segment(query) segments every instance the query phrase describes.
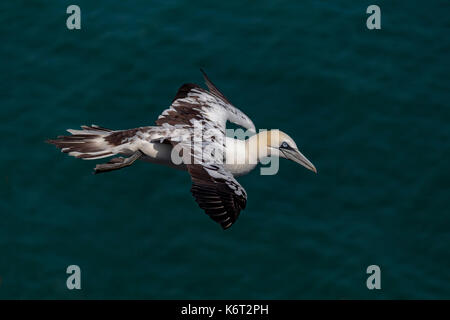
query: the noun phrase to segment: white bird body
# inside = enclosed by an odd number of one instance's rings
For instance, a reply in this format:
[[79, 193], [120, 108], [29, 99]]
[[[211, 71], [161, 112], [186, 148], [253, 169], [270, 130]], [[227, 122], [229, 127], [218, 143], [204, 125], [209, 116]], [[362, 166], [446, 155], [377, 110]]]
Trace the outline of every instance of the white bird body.
[[[191, 191], [200, 207], [215, 221], [225, 229], [229, 228], [237, 219], [241, 210], [246, 207], [247, 195], [244, 189], [235, 178], [246, 174], [253, 170], [262, 159], [269, 156], [284, 157], [299, 163], [311, 170], [316, 171], [315, 167], [301, 154], [292, 138], [277, 129], [256, 134], [256, 129], [250, 118], [241, 111], [233, 106], [204, 74], [205, 79], [209, 92], [193, 84], [185, 84], [179, 89], [171, 107], [163, 111], [156, 122], [157, 126], [151, 126], [125, 130], [112, 130], [96, 126], [82, 126], [82, 130], [68, 129], [72, 136], [60, 136], [55, 140], [48, 140], [62, 151], [78, 158], [93, 160], [118, 155], [128, 156], [128, 158], [120, 157], [112, 158], [108, 163], [96, 165], [95, 173], [107, 172], [128, 166], [138, 159], [151, 163], [160, 164], [186, 171], [191, 175], [192, 185]], [[253, 134], [246, 139], [237, 139], [225, 135], [227, 120], [245, 128]]]
[[[254, 139], [250, 138], [246, 140], [236, 139], [237, 138], [225, 137], [225, 151], [224, 168], [228, 171], [235, 177], [246, 175], [254, 169], [263, 157], [269, 156], [266, 154], [261, 157], [257, 154], [249, 151], [250, 149], [250, 145]], [[135, 148], [131, 149], [130, 152], [122, 152], [123, 155], [129, 156], [137, 150], [141, 150], [144, 155], [141, 159], [143, 161], [156, 164], [168, 166], [172, 168], [186, 171], [187, 169], [186, 165], [182, 164], [173, 164], [172, 157], [173, 146], [169, 144], [165, 144], [154, 142], [144, 139], [143, 139], [135, 144]]]

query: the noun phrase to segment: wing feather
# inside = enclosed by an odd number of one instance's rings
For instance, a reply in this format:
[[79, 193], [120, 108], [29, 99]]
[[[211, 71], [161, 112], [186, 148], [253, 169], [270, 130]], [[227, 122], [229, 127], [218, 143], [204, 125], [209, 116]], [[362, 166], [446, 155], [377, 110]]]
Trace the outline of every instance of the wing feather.
[[[249, 129], [255, 130], [253, 123], [246, 115], [232, 105], [229, 101], [216, 87], [202, 70], [209, 92], [194, 84], [184, 84], [179, 88], [170, 108], [164, 110], [156, 122], [159, 127], [165, 130], [164, 141], [169, 142], [175, 147], [181, 146], [183, 151], [183, 159], [190, 159], [190, 163], [185, 163], [192, 180], [191, 192], [199, 206], [215, 221], [221, 225], [223, 229], [229, 228], [238, 218], [241, 210], [245, 209], [247, 199], [247, 195], [244, 189], [236, 180], [230, 172], [223, 168], [223, 152], [213, 155], [207, 153], [212, 149], [222, 151], [225, 139], [226, 122], [230, 121]], [[201, 133], [194, 129], [197, 124], [201, 125]], [[197, 146], [195, 141], [201, 141]], [[207, 130], [209, 135], [205, 136]]]
[[[220, 166], [211, 167], [203, 165], [188, 165], [188, 170], [191, 175], [192, 183], [191, 192], [199, 206], [216, 222], [220, 224], [224, 230], [228, 228], [238, 219], [241, 210], [246, 208], [247, 195], [244, 189], [235, 179], [230, 173]], [[214, 176], [210, 175], [211, 169], [215, 172]]]
[[207, 125], [213, 125], [225, 132], [226, 126], [226, 122], [229, 121], [255, 132], [255, 127], [250, 118], [237, 108], [232, 105], [229, 101], [211, 81], [202, 70], [209, 92], [197, 85], [190, 83], [184, 84], [179, 88], [171, 105], [168, 109], [164, 110], [155, 123], [159, 126], [168, 125], [175, 126], [192, 127], [194, 123], [199, 121]]

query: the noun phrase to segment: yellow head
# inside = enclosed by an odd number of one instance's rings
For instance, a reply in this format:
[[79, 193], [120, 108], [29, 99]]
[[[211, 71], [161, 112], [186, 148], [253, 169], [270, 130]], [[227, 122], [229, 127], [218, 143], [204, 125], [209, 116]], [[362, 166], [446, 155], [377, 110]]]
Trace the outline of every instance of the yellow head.
[[297, 146], [294, 140], [290, 136], [283, 132], [277, 129], [259, 133], [260, 136], [258, 140], [260, 140], [260, 145], [265, 145], [267, 149], [267, 154], [271, 156], [276, 156], [288, 159], [300, 164], [310, 170], [317, 173], [315, 166], [299, 151]]

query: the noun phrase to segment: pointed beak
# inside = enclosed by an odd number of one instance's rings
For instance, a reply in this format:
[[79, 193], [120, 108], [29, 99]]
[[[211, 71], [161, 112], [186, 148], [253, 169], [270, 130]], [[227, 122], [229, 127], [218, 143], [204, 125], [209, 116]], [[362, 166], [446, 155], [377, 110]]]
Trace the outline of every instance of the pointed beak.
[[286, 158], [295, 162], [316, 173], [317, 173], [317, 171], [315, 167], [299, 150], [295, 149], [280, 149], [286, 157]]

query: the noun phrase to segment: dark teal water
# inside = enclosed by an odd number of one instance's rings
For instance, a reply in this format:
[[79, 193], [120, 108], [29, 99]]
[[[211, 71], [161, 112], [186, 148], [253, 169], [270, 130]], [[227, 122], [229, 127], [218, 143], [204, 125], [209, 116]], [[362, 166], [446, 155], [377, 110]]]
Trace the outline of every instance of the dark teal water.
[[[0, 5], [1, 154], [0, 195], [0, 298], [213, 298], [335, 299], [450, 298], [450, 156], [449, 1], [377, 1], [382, 13], [382, 31], [368, 31], [365, 25], [368, 1], [166, 1], [76, 1], [82, 12], [82, 30], [66, 30], [66, 7], [74, 1], [3, 1]], [[42, 141], [62, 134], [65, 129], [92, 123], [116, 129], [151, 125], [162, 110], [169, 105], [178, 87], [185, 82], [203, 82], [198, 68], [203, 67], [231, 101], [251, 117], [258, 128], [278, 128], [290, 134], [319, 170], [318, 176], [284, 159], [276, 176], [260, 176], [257, 171], [239, 180], [249, 194], [247, 207], [233, 228], [224, 232], [198, 208], [190, 194], [190, 178], [186, 173], [144, 163], [105, 175], [93, 176], [94, 163], [68, 157]], [[82, 291], [66, 290], [66, 266], [78, 264], [82, 271]], [[366, 289], [366, 268], [373, 263], [381, 267], [381, 291]]]

